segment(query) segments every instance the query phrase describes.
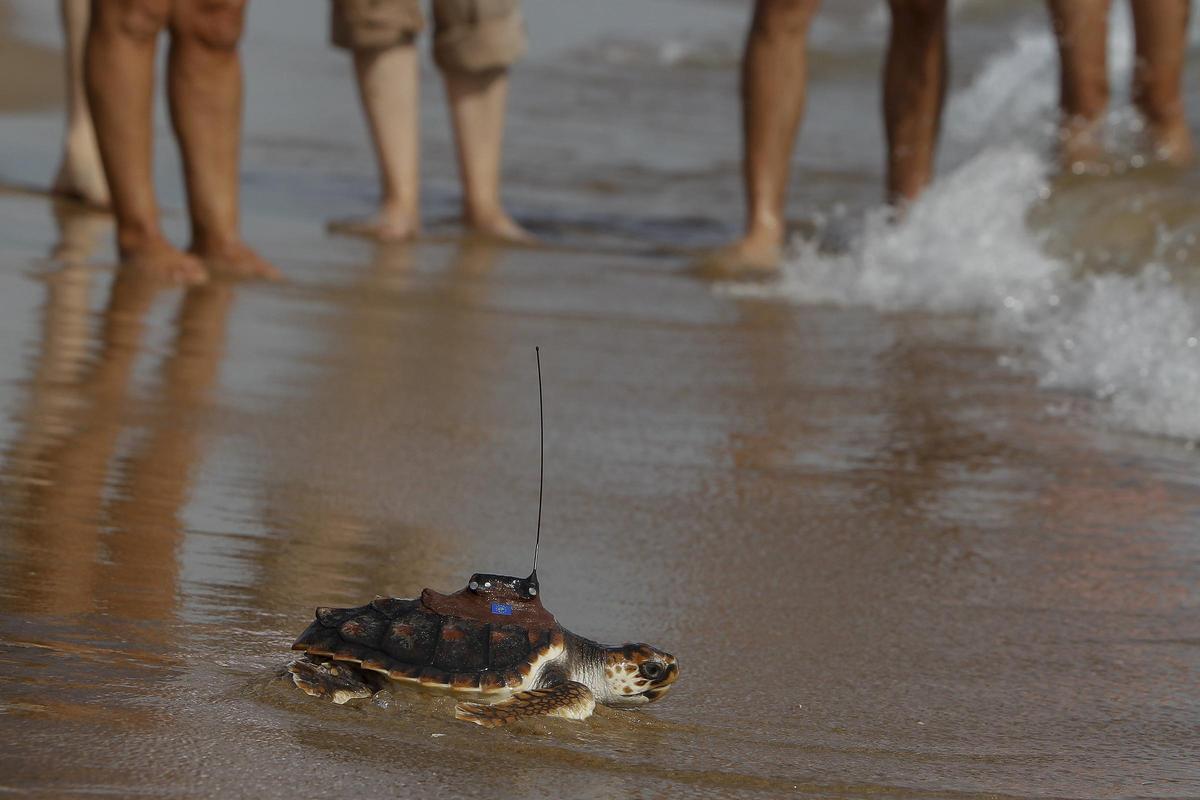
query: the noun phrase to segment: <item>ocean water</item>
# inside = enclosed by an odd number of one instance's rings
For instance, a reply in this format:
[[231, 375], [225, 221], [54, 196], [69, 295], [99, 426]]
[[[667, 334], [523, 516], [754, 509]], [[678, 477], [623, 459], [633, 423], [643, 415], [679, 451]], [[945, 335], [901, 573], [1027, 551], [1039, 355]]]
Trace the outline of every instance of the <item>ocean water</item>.
[[[1200, 266], [1195, 170], [1180, 173], [1155, 166], [1136, 138], [1141, 126], [1129, 104], [1132, 28], [1127, 7], [1119, 4], [1110, 27], [1110, 73], [1115, 96], [1108, 122], [1109, 175], [1059, 178], [1052, 160], [1057, 64], [1053, 39], [1044, 26], [1019, 20], [1001, 47], [947, 99], [944, 147], [962, 158], [943, 173], [900, 223], [892, 224], [883, 209], [869, 209], [858, 218], [829, 220], [845, 243], [834, 252], [823, 252], [821, 238], [796, 239], [783, 279], [776, 285], [737, 288], [735, 292], [807, 303], [862, 305], [889, 311], [971, 312], [986, 315], [1010, 344], [1010, 362], [1034, 373], [1043, 387], [1105, 400], [1114, 424], [1190, 442], [1200, 438], [1200, 408], [1194, 403], [1200, 383], [1200, 330], [1195, 279]], [[1195, 108], [1196, 86], [1190, 86], [1190, 107]]]
[[[936, 184], [898, 223], [883, 208], [878, 79], [888, 15], [876, 0], [826, 2], [813, 33], [811, 92], [788, 200], [797, 235], [779, 282], [719, 287], [691, 276], [694, 255], [738, 235], [741, 215], [736, 64], [748, 6], [739, 0], [526, 0], [532, 53], [514, 73], [505, 154], [505, 201], [548, 245], [537, 250], [496, 247], [460, 236], [456, 172], [438, 75], [425, 68], [421, 114], [426, 238], [399, 247], [326, 234], [326, 221], [372, 210], [377, 184], [346, 57], [325, 46], [325, 4], [252, 0], [244, 52], [247, 81], [243, 175], [244, 235], [287, 274], [286, 282], [169, 290], [115, 271], [110, 219], [55, 203], [44, 194], [61, 138], [60, 110], [46, 103], [0, 109], [0, 796], [24, 797], [579, 797], [1168, 798], [1200, 796], [1195, 678], [1200, 666], [1200, 479], [1197, 472], [1197, 169], [1169, 171], [1138, 158], [1136, 121], [1118, 91], [1108, 174], [1059, 175], [1050, 156], [1054, 60], [1041, 3], [975, 0], [954, 3], [952, 83]], [[473, 571], [526, 572], [538, 513], [536, 345], [545, 377], [546, 469], [539, 575], [545, 604], [569, 630], [607, 642], [648, 641], [678, 656], [682, 676], [669, 696], [641, 712], [602, 709], [583, 724], [554, 718], [490, 732], [454, 721], [450, 697], [406, 691], [340, 708], [300, 694], [278, 675], [314, 607], [459, 588]], [[0, 7], [0, 47], [14, 39], [53, 64], [54, 4], [23, 0]], [[155, 170], [168, 236], [187, 241], [177, 155], [160, 107]], [[1114, 87], [1128, 79], [1128, 21], [1118, 7], [1112, 31]], [[1194, 122], [1200, 87], [1186, 85]]]

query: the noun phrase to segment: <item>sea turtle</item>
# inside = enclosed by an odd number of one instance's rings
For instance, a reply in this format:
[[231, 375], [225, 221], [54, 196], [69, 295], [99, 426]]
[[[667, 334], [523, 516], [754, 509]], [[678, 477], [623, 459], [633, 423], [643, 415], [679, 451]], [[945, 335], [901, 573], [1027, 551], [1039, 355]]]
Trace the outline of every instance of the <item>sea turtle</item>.
[[458, 702], [455, 717], [491, 728], [526, 716], [548, 715], [580, 720], [592, 714], [596, 703], [630, 709], [666, 696], [679, 673], [674, 656], [645, 644], [602, 645], [563, 629], [542, 605], [535, 571], [526, 579], [484, 573], [472, 575], [467, 587], [448, 596], [426, 588], [417, 599], [378, 598], [357, 608], [318, 608], [314, 620], [291, 647], [304, 653], [287, 667], [296, 686], [311, 695], [330, 698], [335, 704], [368, 697], [391, 681], [462, 693], [477, 702]]

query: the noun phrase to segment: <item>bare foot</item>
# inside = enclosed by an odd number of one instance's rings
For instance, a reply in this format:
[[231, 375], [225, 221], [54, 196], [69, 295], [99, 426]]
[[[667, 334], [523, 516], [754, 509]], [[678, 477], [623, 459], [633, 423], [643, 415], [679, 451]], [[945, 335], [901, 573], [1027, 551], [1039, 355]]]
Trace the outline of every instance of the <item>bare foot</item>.
[[778, 272], [782, 249], [779, 239], [771, 235], [751, 233], [736, 242], [705, 254], [694, 263], [692, 271], [700, 277], [719, 280], [761, 279], [775, 276]]
[[537, 239], [503, 210], [499, 210], [486, 214], [467, 214], [465, 220], [466, 226], [476, 237], [511, 244], [533, 245], [537, 243]]
[[1180, 123], [1160, 126], [1149, 126], [1148, 133], [1155, 156], [1159, 160], [1177, 167], [1187, 167], [1193, 162], [1195, 153], [1191, 132], [1186, 121]]
[[1095, 171], [1105, 163], [1105, 149], [1102, 139], [1100, 122], [1081, 119], [1067, 120], [1059, 129], [1059, 158], [1061, 166], [1065, 171], [1075, 174], [1081, 174]]
[[200, 256], [211, 271], [215, 274], [230, 278], [242, 280], [281, 280], [283, 276], [279, 270], [241, 240], [226, 244], [202, 247], [193, 246], [192, 251]]
[[107, 209], [110, 204], [110, 196], [107, 183], [94, 140], [89, 143], [68, 142], [63, 159], [53, 185], [53, 192], [64, 197], [83, 202], [94, 207]]
[[416, 238], [419, 231], [419, 221], [416, 216], [402, 209], [384, 205], [376, 215], [364, 218], [353, 218], [330, 221], [327, 225], [327, 230], [332, 233], [365, 237], [385, 242], [409, 241]]
[[132, 272], [144, 277], [167, 283], [186, 285], [196, 285], [205, 283], [208, 279], [208, 275], [200, 259], [173, 246], [164, 239], [155, 238], [137, 246], [121, 248], [121, 270]]

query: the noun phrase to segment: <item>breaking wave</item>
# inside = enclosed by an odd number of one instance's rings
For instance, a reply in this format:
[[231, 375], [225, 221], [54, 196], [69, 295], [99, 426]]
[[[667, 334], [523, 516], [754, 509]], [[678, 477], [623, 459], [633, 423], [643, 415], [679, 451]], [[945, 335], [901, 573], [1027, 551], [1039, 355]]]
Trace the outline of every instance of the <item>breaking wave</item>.
[[[972, 312], [987, 316], [1015, 354], [1005, 359], [1033, 371], [1043, 387], [1085, 394], [1104, 400], [1112, 420], [1138, 431], [1193, 441], [1200, 439], [1200, 308], [1195, 289], [1177, 279], [1186, 270], [1196, 273], [1198, 264], [1164, 264], [1147, 259], [1139, 268], [1119, 274], [1082, 269], [1072, 260], [1052, 256], [1029, 221], [1031, 209], [1052, 195], [1047, 148], [1054, 110], [1054, 49], [1048, 31], [1016, 34], [1011, 48], [997, 57], [947, 105], [947, 137], [976, 153], [938, 181], [908, 211], [902, 222], [891, 222], [882, 208], [867, 212], [856, 235], [841, 252], [827, 253], [812, 239], [793, 242], [780, 282], [769, 285], [738, 285], [731, 290], [739, 295], [773, 296], [795, 302], [869, 306], [884, 311]], [[1114, 84], [1132, 67], [1125, 60], [1114, 59]], [[1114, 37], [1128, 36], [1129, 21], [1115, 18]]]

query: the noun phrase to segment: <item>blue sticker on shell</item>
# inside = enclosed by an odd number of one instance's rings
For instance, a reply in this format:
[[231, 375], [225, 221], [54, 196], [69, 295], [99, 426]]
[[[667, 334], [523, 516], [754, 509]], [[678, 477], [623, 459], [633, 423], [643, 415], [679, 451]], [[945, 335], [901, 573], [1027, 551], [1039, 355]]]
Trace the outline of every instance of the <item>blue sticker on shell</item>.
[[511, 604], [496, 602], [491, 602], [491, 611], [493, 614], [506, 615], [512, 615], [513, 609]]

